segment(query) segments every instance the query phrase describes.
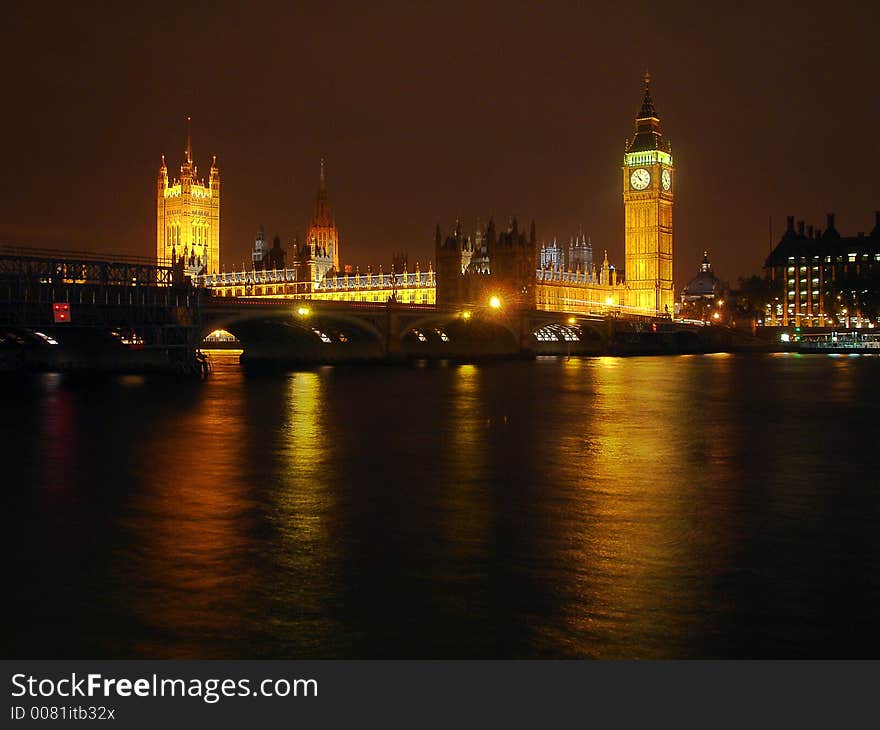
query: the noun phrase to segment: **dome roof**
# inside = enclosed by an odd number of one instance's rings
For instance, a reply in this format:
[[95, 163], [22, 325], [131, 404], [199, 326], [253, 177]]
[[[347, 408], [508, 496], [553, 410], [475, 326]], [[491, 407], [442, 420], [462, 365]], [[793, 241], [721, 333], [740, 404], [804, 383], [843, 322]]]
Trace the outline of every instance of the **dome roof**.
[[684, 288], [682, 292], [682, 297], [704, 297], [713, 296], [720, 291], [721, 282], [713, 273], [708, 256], [708, 251], [704, 251], [704, 256], [698, 273]]
[[701, 272], [686, 285], [683, 291], [684, 295], [695, 296], [714, 295], [720, 282], [711, 271], [708, 272]]

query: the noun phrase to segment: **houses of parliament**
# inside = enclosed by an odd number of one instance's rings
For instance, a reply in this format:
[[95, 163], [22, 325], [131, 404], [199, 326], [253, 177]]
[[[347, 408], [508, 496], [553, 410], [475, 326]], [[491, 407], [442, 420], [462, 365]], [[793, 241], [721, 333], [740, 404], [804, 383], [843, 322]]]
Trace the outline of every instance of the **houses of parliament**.
[[611, 264], [605, 249], [599, 257], [582, 231], [565, 245], [555, 241], [539, 243], [534, 220], [527, 225], [512, 217], [502, 224], [491, 217], [467, 231], [459, 220], [445, 236], [438, 224], [434, 237], [434, 264], [410, 268], [405, 256], [397, 256], [387, 271], [382, 265], [363, 271], [341, 263], [340, 237], [331, 206], [324, 161], [320, 165], [314, 211], [304, 242], [295, 238], [285, 247], [277, 237], [270, 248], [261, 227], [256, 236], [250, 269], [239, 271], [220, 270], [219, 204], [220, 178], [215, 156], [207, 182], [198, 179], [189, 137], [179, 178], [170, 184], [163, 155], [158, 181], [157, 256], [182, 268], [195, 282], [220, 296], [253, 297], [480, 306], [495, 296], [508, 305], [574, 313], [609, 312], [671, 316], [674, 309], [673, 262], [673, 212], [675, 176], [671, 147], [663, 137], [651, 90], [650, 77], [646, 72], [641, 107], [635, 119], [635, 133], [626, 141], [622, 164], [625, 264], [622, 270]]

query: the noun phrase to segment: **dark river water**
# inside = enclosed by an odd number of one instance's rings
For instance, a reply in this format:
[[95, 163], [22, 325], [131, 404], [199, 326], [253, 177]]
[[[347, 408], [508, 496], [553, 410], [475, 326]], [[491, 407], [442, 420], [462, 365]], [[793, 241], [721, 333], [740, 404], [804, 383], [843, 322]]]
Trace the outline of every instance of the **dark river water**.
[[4, 529], [11, 538], [11, 562], [5, 581], [4, 655], [16, 657], [300, 658], [579, 657], [855, 657], [880, 655], [880, 357], [770, 355], [557, 359], [472, 365], [326, 368], [277, 376], [245, 376], [232, 353], [213, 353], [214, 374], [204, 383], [153, 381], [133, 376], [84, 383], [53, 375], [1, 381]]

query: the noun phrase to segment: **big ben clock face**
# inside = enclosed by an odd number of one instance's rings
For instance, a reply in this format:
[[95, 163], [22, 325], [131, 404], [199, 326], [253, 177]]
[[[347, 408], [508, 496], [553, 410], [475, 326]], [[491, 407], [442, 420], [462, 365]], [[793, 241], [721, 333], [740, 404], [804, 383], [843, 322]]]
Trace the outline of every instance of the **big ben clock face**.
[[669, 191], [671, 187], [671, 172], [667, 169], [663, 169], [661, 176], [661, 184], [664, 191]]
[[650, 184], [651, 178], [650, 172], [646, 169], [640, 168], [633, 171], [630, 178], [631, 187], [636, 190], [644, 190]]

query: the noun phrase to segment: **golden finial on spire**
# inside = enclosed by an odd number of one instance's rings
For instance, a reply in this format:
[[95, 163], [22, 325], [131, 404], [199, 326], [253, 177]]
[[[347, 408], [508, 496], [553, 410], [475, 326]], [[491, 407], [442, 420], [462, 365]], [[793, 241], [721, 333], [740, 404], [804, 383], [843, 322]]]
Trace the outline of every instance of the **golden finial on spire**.
[[192, 158], [191, 154], [192, 150], [191, 145], [191, 117], [187, 115], [187, 135], [185, 155], [186, 155], [186, 163], [192, 163]]
[[650, 85], [651, 77], [651, 75], [647, 67], [644, 76], [644, 81], [645, 89], [647, 90]]

